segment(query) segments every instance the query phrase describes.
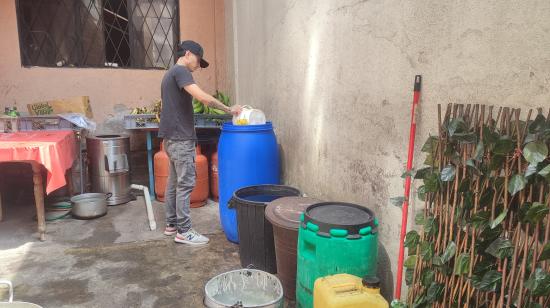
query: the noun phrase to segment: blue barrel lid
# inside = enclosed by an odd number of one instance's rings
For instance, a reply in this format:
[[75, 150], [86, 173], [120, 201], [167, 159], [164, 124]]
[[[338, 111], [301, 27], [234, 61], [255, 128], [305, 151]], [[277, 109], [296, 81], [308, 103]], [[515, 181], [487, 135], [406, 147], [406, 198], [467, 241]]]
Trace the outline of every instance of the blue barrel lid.
[[258, 125], [235, 125], [231, 122], [225, 122], [222, 127], [222, 131], [242, 132], [261, 131], [266, 131], [273, 130], [273, 127], [272, 122], [266, 122], [266, 124]]

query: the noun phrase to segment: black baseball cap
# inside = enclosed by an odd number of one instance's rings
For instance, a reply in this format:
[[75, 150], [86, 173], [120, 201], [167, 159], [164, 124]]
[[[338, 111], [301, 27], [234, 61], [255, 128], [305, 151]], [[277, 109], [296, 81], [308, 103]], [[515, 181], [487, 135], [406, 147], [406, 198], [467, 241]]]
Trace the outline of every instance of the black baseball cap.
[[190, 40], [186, 40], [178, 44], [177, 49], [177, 53], [178, 57], [184, 56], [185, 52], [185, 51], [189, 51], [199, 57], [200, 61], [200, 66], [201, 68], [205, 68], [209, 66], [209, 63], [205, 60], [203, 58], [203, 49], [201, 45], [194, 41]]

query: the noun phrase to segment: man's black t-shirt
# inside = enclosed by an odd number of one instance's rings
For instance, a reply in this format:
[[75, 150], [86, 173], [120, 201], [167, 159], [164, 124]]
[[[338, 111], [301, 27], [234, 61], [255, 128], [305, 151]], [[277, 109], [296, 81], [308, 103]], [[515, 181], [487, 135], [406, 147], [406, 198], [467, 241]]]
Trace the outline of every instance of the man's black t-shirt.
[[165, 73], [161, 85], [161, 91], [162, 105], [161, 118], [159, 126], [159, 137], [174, 140], [196, 140], [196, 135], [194, 125], [194, 119], [192, 101], [192, 96], [183, 89], [183, 87], [195, 83], [191, 73], [185, 66], [176, 64]]

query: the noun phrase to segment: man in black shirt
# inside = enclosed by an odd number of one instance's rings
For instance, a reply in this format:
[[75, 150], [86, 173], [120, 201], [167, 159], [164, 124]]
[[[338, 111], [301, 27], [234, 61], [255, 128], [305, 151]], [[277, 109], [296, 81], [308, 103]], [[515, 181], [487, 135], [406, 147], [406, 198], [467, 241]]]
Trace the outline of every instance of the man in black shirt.
[[159, 137], [164, 138], [164, 145], [170, 161], [170, 171], [165, 195], [166, 223], [164, 234], [170, 236], [175, 235], [175, 242], [193, 245], [203, 245], [209, 242], [208, 238], [200, 234], [191, 227], [190, 212], [190, 196], [195, 184], [195, 149], [196, 135], [194, 125], [192, 98], [194, 97], [206, 106], [216, 108], [235, 115], [239, 114], [242, 108], [238, 105], [228, 107], [204, 91], [195, 84], [192, 73], [199, 68], [205, 68], [209, 65], [207, 61], [203, 59], [203, 48], [197, 43], [193, 41], [184, 41], [177, 45], [177, 55], [178, 59], [175, 65], [167, 71], [163, 78], [161, 86], [162, 107], [159, 131]]

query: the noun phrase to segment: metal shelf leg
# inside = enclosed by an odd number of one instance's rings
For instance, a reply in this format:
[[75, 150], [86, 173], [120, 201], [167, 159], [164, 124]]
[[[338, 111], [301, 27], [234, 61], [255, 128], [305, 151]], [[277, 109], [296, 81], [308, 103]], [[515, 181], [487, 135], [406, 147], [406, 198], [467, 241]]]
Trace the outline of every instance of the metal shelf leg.
[[146, 132], [147, 142], [147, 147], [148, 163], [149, 185], [149, 190], [151, 198], [155, 198], [155, 189], [154, 178], [153, 161], [152, 144], [153, 132], [149, 131]]

